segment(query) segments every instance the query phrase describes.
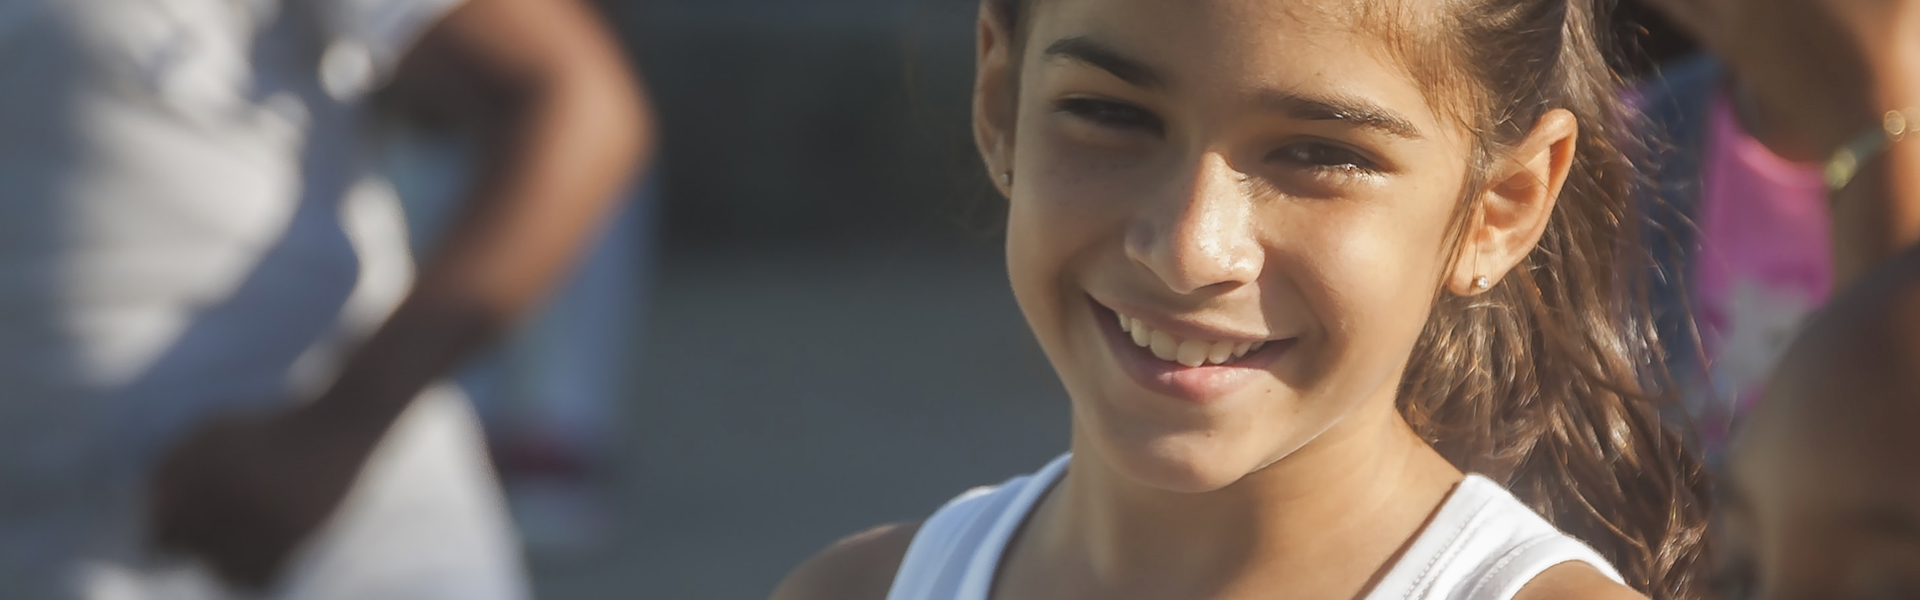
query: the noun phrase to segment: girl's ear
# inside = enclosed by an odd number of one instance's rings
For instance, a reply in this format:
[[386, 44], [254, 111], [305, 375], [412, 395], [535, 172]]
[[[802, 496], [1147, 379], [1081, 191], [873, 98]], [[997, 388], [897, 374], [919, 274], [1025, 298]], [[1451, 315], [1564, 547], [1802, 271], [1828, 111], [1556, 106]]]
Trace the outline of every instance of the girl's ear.
[[1016, 58], [1014, 52], [1012, 2], [1008, 0], [980, 0], [977, 47], [976, 80], [973, 101], [973, 125], [975, 141], [991, 180], [1003, 196], [1010, 195], [1010, 184], [1003, 174], [1011, 172], [1014, 124], [1017, 112]]
[[1459, 295], [1474, 295], [1488, 290], [1531, 252], [1542, 236], [1574, 160], [1579, 124], [1572, 113], [1564, 109], [1555, 109], [1540, 117], [1532, 130], [1489, 175], [1487, 186], [1479, 195], [1469, 227], [1462, 241], [1465, 245], [1447, 281], [1448, 290]]

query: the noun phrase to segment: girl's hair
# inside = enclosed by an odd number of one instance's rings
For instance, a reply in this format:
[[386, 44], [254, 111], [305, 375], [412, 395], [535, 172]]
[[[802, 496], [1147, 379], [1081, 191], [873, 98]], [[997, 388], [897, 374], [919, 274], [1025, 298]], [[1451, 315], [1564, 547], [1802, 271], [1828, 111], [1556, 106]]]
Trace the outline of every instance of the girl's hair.
[[[1570, 174], [1537, 247], [1489, 292], [1468, 298], [1441, 292], [1400, 382], [1399, 408], [1411, 426], [1457, 467], [1502, 481], [1517, 497], [1607, 557], [1633, 587], [1657, 600], [1698, 598], [1705, 584], [1708, 483], [1702, 465], [1660, 415], [1673, 390], [1650, 314], [1646, 256], [1633, 160], [1646, 152], [1634, 136], [1643, 133], [1622, 102], [1623, 83], [1603, 55], [1606, 0], [1404, 0], [1368, 15], [1382, 22], [1388, 46], [1435, 102], [1475, 134], [1474, 167], [1453, 216], [1448, 247], [1457, 258], [1487, 174], [1547, 111], [1558, 108], [1572, 112], [1581, 124]], [[1037, 0], [998, 0], [1019, 16]]]

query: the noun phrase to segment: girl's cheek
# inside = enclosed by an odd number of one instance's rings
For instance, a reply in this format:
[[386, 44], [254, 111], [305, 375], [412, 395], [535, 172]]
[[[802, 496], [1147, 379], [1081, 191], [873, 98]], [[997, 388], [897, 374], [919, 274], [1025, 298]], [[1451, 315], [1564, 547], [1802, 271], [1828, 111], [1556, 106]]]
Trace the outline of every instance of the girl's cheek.
[[1337, 201], [1296, 203], [1285, 215], [1269, 219], [1271, 225], [1278, 229], [1276, 236], [1290, 249], [1289, 253], [1306, 266], [1326, 295], [1341, 298], [1374, 296], [1373, 281], [1393, 278], [1398, 270], [1391, 252], [1391, 240], [1383, 239], [1375, 219], [1369, 218], [1364, 209], [1337, 205]]
[[1391, 222], [1363, 212], [1325, 211], [1313, 218], [1302, 216], [1288, 229], [1293, 240], [1287, 253], [1299, 264], [1295, 281], [1306, 304], [1313, 307], [1323, 329], [1341, 347], [1359, 346], [1373, 347], [1389, 340], [1411, 342], [1423, 325], [1437, 279], [1432, 253], [1417, 252], [1413, 242]]

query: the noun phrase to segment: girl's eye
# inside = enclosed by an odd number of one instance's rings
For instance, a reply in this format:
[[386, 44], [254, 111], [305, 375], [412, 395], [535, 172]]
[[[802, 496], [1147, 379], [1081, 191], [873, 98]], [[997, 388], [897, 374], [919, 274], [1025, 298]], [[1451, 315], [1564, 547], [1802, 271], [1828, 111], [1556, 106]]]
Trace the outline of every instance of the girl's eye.
[[1357, 152], [1337, 145], [1323, 142], [1303, 142], [1284, 147], [1274, 152], [1273, 158], [1292, 165], [1317, 170], [1328, 170], [1361, 173], [1372, 173], [1378, 171], [1378, 167]]
[[1101, 126], [1115, 129], [1143, 131], [1158, 134], [1162, 129], [1162, 123], [1157, 116], [1143, 109], [1118, 102], [1088, 98], [1069, 98], [1057, 102], [1058, 110]]

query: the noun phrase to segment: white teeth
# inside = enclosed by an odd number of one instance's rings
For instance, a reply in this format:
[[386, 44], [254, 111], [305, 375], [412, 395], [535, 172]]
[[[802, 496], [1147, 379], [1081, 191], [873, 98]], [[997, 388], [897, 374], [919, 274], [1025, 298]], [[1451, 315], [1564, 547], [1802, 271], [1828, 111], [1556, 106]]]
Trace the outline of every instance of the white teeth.
[[1193, 340], [1186, 340], [1179, 345], [1177, 355], [1177, 362], [1189, 367], [1196, 367], [1206, 363], [1210, 351], [1211, 343]]
[[1138, 319], [1120, 315], [1116, 317], [1122, 331], [1128, 333], [1131, 339], [1137, 346], [1148, 349], [1153, 355], [1162, 360], [1179, 363], [1188, 367], [1196, 367], [1207, 364], [1225, 364], [1259, 350], [1264, 346], [1264, 342], [1237, 343], [1222, 341], [1214, 342], [1182, 339], [1164, 332], [1152, 330]]
[[1238, 346], [1230, 342], [1215, 342], [1210, 345], [1209, 353], [1207, 358], [1208, 362], [1215, 364], [1223, 364], [1235, 356], [1234, 351]]
[[1153, 331], [1151, 335], [1151, 343], [1150, 348], [1154, 355], [1161, 360], [1172, 361], [1176, 360], [1179, 341], [1165, 332]]

